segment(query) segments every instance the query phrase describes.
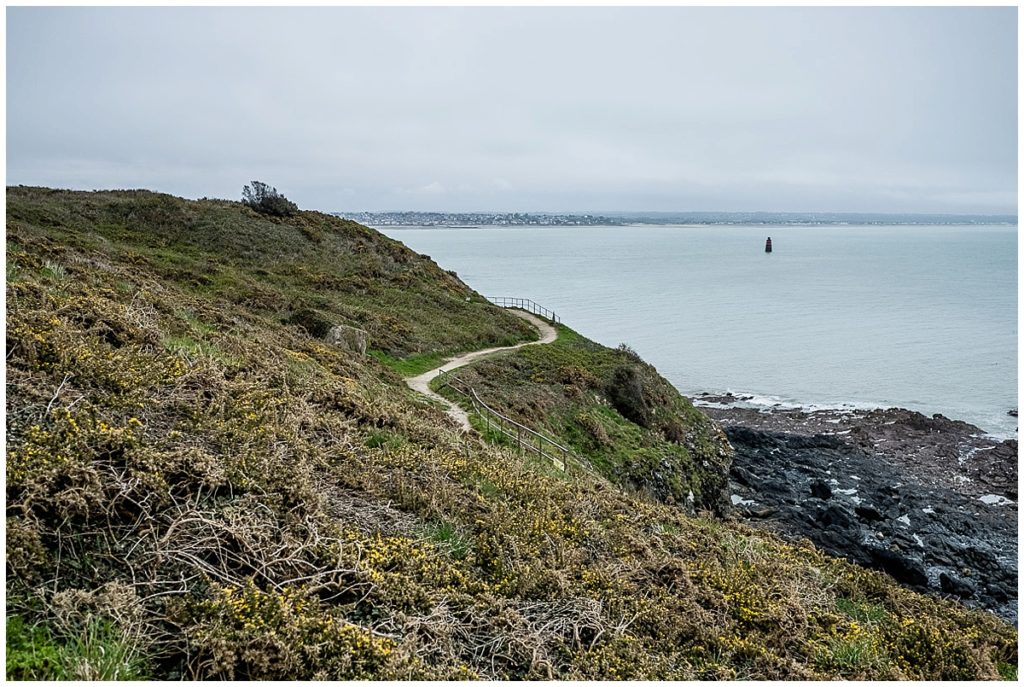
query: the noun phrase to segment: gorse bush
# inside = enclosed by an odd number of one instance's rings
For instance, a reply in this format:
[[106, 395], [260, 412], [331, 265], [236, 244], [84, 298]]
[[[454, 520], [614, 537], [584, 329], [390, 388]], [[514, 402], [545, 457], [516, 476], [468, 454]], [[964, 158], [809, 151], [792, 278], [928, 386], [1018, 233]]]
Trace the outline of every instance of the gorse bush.
[[278, 193], [277, 189], [265, 183], [253, 180], [250, 185], [245, 185], [243, 189], [243, 203], [263, 214], [281, 217], [293, 216], [298, 210], [297, 205]]
[[[410, 392], [396, 374], [373, 357], [356, 355], [313, 338], [287, 318], [305, 308], [362, 323], [397, 357], [492, 346], [523, 333], [519, 318], [465, 296], [471, 292], [432, 263], [362, 226], [310, 212], [271, 222], [232, 202], [193, 202], [141, 192], [80, 193], [8, 188], [7, 258], [19, 271], [7, 287], [7, 678], [374, 680], [506, 679], [993, 679], [1016, 674], [1017, 632], [999, 619], [901, 588], [889, 578], [723, 519], [701, 518], [643, 495], [683, 498], [692, 490], [698, 508], [722, 492], [727, 457], [713, 422], [679, 399], [652, 369], [561, 328], [558, 342], [478, 364], [493, 381], [527, 378], [530, 404], [508, 412], [555, 419], [605, 455], [606, 465], [641, 487], [660, 474], [664, 483], [629, 492], [601, 475], [560, 473], [458, 429], [443, 412]], [[683, 417], [686, 445], [667, 442], [621, 417], [601, 395], [614, 370], [624, 364], [636, 364], [656, 428], [670, 415]]]
[[606, 390], [610, 401], [617, 411], [625, 417], [640, 426], [648, 429], [651, 425], [651, 414], [648, 403], [645, 398], [643, 384], [639, 370], [634, 365], [624, 365], [614, 371]]
[[309, 308], [304, 308], [292, 314], [286, 321], [290, 324], [294, 324], [303, 327], [309, 335], [318, 338], [324, 338], [335, 324], [314, 310]]

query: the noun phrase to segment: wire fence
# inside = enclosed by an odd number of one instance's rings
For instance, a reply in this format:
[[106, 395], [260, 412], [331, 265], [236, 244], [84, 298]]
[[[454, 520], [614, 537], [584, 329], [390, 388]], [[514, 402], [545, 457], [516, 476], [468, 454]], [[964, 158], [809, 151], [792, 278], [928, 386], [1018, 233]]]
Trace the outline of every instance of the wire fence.
[[534, 314], [544, 317], [554, 323], [560, 323], [560, 318], [552, 311], [529, 299], [512, 297], [485, 297], [492, 303], [504, 308], [512, 308], [521, 309]]
[[476, 391], [466, 383], [452, 376], [447, 376], [441, 386], [446, 386], [468, 399], [474, 411], [481, 419], [486, 429], [496, 431], [513, 442], [513, 446], [519, 450], [521, 454], [532, 453], [550, 462], [557, 468], [563, 471], [568, 471], [570, 466], [589, 472], [590, 468], [588, 463], [570, 449], [550, 438], [520, 423], [493, 409], [480, 399]]

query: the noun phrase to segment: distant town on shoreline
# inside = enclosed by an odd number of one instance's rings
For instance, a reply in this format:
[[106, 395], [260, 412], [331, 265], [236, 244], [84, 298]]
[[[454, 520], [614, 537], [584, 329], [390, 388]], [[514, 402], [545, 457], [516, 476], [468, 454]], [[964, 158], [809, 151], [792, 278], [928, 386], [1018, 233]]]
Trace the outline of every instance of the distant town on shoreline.
[[450, 227], [495, 226], [618, 226], [638, 224], [667, 225], [689, 224], [724, 225], [991, 225], [1017, 225], [1017, 215], [857, 213], [747, 212], [607, 212], [600, 214], [586, 214], [531, 212], [431, 212], [413, 211], [373, 212], [362, 211], [358, 212], [333, 212], [337, 216], [373, 226], [427, 226]]

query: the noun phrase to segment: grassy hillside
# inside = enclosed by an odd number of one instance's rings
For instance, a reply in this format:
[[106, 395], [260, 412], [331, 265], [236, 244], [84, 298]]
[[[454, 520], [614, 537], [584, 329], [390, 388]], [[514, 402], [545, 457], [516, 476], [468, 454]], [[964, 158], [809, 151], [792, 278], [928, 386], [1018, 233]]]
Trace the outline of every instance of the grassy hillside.
[[[615, 351], [588, 340], [567, 327], [558, 324], [559, 337], [553, 345], [527, 347], [492, 357], [453, 372], [452, 376], [474, 388], [489, 407], [532, 428], [541, 429], [563, 442], [615, 483], [667, 503], [721, 513], [727, 509], [727, 478], [731, 452], [722, 432], [650, 366], [624, 345]], [[439, 392], [469, 408], [465, 397], [444, 386], [440, 377], [435, 384]]]
[[117, 278], [105, 281], [121, 294], [171, 283], [192, 301], [255, 322], [273, 324], [289, 319], [313, 329], [326, 323], [353, 325], [368, 331], [371, 348], [389, 360], [419, 354], [449, 353], [537, 338], [534, 330], [522, 321], [490, 305], [450, 273], [396, 241], [355, 223], [316, 212], [304, 212], [287, 219], [265, 217], [239, 203], [211, 200], [193, 202], [146, 191], [82, 193], [20, 187], [7, 189], [7, 238], [16, 262], [19, 248], [42, 247], [76, 279], [96, 280], [99, 272], [118, 271]]
[[[717, 518], [698, 518], [592, 475], [565, 476], [459, 432], [441, 411], [411, 394], [394, 371], [377, 360], [328, 345], [316, 335], [314, 317], [360, 325], [388, 363], [527, 337], [518, 320], [482, 302], [450, 274], [368, 229], [312, 212], [272, 222], [235, 203], [191, 202], [146, 192], [86, 193], [7, 189], [7, 678], [51, 678], [335, 678], [994, 678], [1016, 675], [1016, 631], [993, 617], [906, 591], [885, 577]], [[667, 437], [670, 405], [652, 411], [652, 428]], [[602, 362], [573, 354], [584, 373], [603, 379]], [[639, 385], [655, 383], [644, 368]]]

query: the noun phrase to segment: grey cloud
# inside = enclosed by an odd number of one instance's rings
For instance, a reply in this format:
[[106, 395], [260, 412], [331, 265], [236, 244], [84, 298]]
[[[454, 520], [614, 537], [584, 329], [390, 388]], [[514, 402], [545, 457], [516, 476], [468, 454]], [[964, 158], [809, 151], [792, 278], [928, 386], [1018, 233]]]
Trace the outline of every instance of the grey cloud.
[[304, 206], [323, 209], [670, 210], [798, 210], [1016, 212], [1017, 176], [1017, 8], [11, 8], [7, 9], [7, 182], [91, 188], [147, 186], [183, 195], [235, 197], [248, 179], [264, 178]]

